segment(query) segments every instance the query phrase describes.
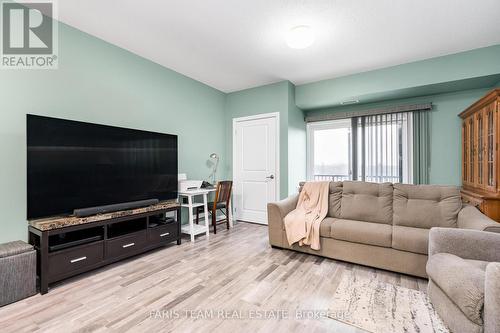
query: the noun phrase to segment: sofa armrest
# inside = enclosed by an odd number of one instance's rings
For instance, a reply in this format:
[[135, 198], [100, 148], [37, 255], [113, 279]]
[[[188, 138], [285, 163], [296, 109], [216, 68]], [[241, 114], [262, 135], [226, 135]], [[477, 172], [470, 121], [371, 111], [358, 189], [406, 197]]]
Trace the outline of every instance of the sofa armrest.
[[465, 259], [488, 261], [500, 261], [500, 234], [475, 230], [460, 229], [452, 228], [431, 228], [429, 235], [429, 256], [439, 253], [449, 253]]
[[500, 315], [499, 317], [500, 309], [500, 263], [496, 262], [488, 264], [486, 271], [485, 286], [484, 315], [484, 332], [489, 333], [500, 332]]
[[458, 215], [458, 227], [464, 229], [470, 229], [500, 233], [500, 224], [491, 219], [479, 211], [476, 207], [469, 205], [464, 205]]
[[268, 217], [269, 239], [270, 244], [274, 246], [282, 247], [284, 246], [283, 242], [284, 228], [283, 220], [286, 215], [290, 212], [295, 209], [298, 201], [299, 194], [295, 194], [281, 201], [272, 203], [268, 203], [267, 207]]

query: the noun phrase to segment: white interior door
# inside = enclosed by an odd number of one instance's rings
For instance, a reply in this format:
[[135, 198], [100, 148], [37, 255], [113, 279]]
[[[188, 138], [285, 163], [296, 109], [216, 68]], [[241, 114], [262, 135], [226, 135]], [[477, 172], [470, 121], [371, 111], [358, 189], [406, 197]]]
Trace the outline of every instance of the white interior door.
[[279, 139], [278, 114], [267, 114], [253, 117], [239, 118], [233, 120], [233, 155], [234, 207], [236, 219], [258, 223], [267, 224], [267, 203], [278, 200], [279, 176], [278, 167]]

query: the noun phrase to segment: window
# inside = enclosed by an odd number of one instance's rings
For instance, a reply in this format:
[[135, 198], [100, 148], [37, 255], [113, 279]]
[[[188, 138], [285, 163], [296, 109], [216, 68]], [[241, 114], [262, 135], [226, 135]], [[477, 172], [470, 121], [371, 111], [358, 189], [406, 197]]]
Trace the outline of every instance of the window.
[[332, 180], [339, 181], [352, 179], [351, 138], [351, 119], [340, 120], [312, 123], [308, 124], [308, 178], [314, 180]]
[[307, 128], [308, 134], [308, 180], [332, 180], [336, 181], [349, 180], [360, 180], [372, 182], [391, 182], [412, 183], [412, 112], [406, 112], [369, 116], [364, 116], [338, 120], [309, 123]]

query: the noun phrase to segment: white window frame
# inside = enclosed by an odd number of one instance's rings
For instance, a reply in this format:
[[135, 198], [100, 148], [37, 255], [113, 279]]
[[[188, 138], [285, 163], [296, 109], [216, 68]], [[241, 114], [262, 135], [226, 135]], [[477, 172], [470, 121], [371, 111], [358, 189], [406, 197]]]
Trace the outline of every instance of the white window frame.
[[[314, 158], [313, 160], [314, 152], [314, 131], [318, 130], [322, 130], [344, 128], [347, 123], [351, 129], [351, 118], [346, 119], [333, 120], [327, 121], [311, 122], [307, 123], [306, 128], [307, 137], [306, 140], [306, 156], [307, 164], [306, 168], [307, 174], [307, 180], [314, 180], [313, 176], [314, 166]], [[352, 170], [349, 170], [349, 173], [352, 173]], [[349, 166], [352, 167], [352, 165]]]

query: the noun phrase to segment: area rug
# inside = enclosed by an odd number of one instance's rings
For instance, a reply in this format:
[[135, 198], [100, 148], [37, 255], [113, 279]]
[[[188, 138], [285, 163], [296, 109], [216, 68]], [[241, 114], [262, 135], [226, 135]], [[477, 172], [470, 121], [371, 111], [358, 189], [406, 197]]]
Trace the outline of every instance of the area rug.
[[437, 314], [425, 293], [415, 290], [397, 286], [373, 278], [357, 277], [353, 274], [349, 273], [344, 275], [336, 291], [329, 310], [329, 317], [373, 333], [449, 333], [449, 331]]

